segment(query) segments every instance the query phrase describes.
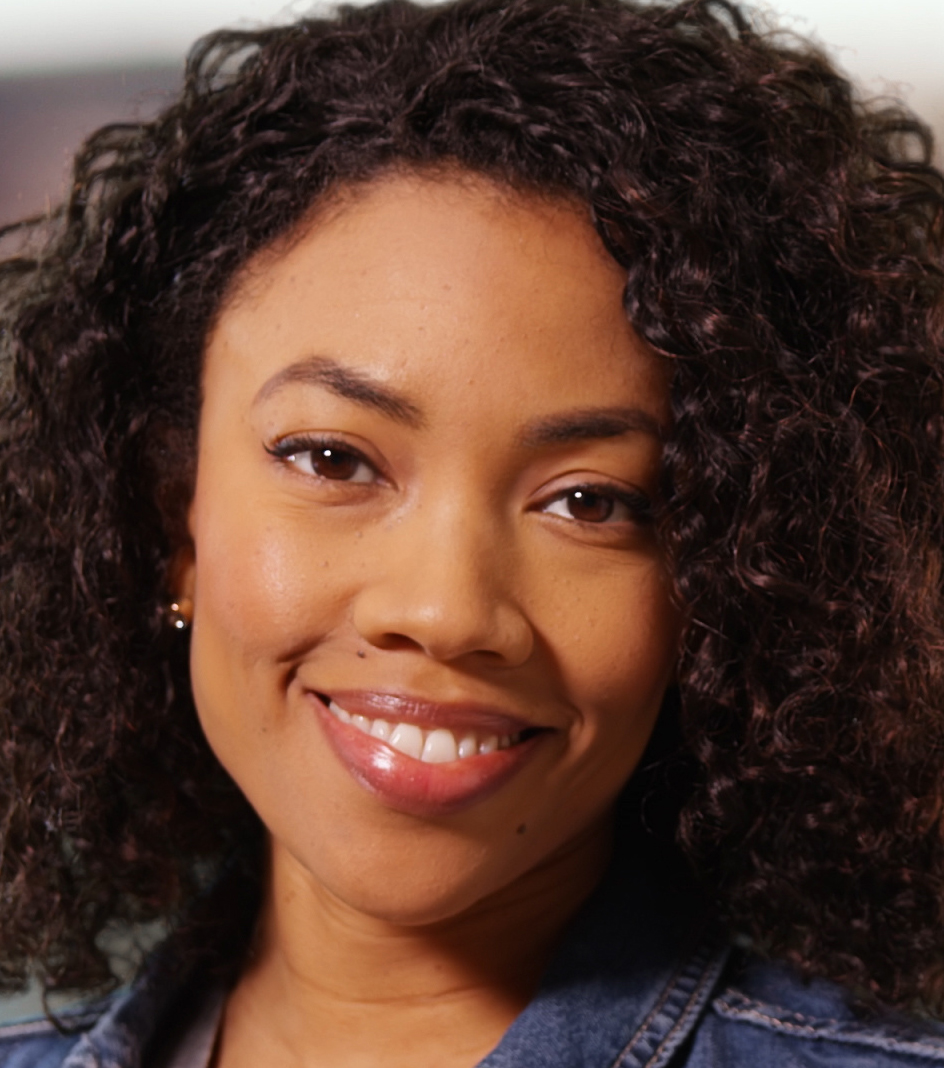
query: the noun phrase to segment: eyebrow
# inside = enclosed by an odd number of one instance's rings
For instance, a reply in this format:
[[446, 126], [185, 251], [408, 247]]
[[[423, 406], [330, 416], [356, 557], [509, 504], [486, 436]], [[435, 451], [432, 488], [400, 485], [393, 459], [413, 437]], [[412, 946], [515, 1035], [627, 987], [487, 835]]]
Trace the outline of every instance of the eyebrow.
[[[414, 428], [420, 428], [426, 423], [421, 409], [396, 390], [372, 380], [361, 372], [345, 366], [327, 356], [313, 355], [291, 364], [270, 377], [258, 391], [253, 401], [253, 406], [261, 403], [291, 383], [300, 383], [325, 388], [339, 396], [378, 411], [396, 421]], [[539, 448], [575, 442], [613, 438], [636, 432], [646, 433], [661, 441], [664, 437], [663, 429], [655, 418], [641, 409], [629, 407], [609, 407], [577, 410], [558, 414], [539, 420], [525, 428], [517, 437], [525, 448]]]
[[293, 363], [277, 372], [264, 383], [253, 400], [253, 406], [258, 405], [293, 382], [324, 388], [339, 396], [378, 411], [396, 421], [415, 428], [422, 426], [424, 422], [421, 409], [397, 391], [373, 380], [359, 371], [343, 366], [329, 357], [313, 355]]
[[631, 433], [641, 432], [652, 436], [661, 442], [665, 437], [663, 429], [655, 418], [643, 410], [630, 407], [583, 409], [552, 416], [533, 423], [520, 434], [520, 441], [527, 448], [538, 448], [581, 441], [596, 440], [619, 437]]

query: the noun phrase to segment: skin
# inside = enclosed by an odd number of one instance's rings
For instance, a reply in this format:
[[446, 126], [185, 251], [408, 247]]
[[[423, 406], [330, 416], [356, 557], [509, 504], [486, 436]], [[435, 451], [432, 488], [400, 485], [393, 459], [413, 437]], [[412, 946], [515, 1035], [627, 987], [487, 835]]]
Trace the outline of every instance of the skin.
[[[640, 500], [657, 492], [662, 430], [669, 422], [668, 371], [628, 325], [621, 304], [623, 278], [578, 205], [512, 193], [475, 177], [399, 175], [383, 178], [319, 211], [293, 240], [253, 261], [226, 300], [206, 349], [196, 488], [189, 517], [192, 544], [179, 555], [177, 594], [193, 601], [192, 678], [198, 711], [211, 746], [262, 817], [271, 835], [268, 886], [254, 954], [227, 1006], [218, 1065], [469, 1066], [485, 1055], [528, 1001], [561, 928], [600, 878], [609, 854], [611, 807], [649, 738], [673, 666], [680, 628], [659, 551]], [[435, 703], [469, 702], [506, 712], [543, 731], [527, 761], [494, 792], [451, 813], [425, 816], [403, 812], [358, 782], [327, 742], [310, 694], [353, 690], [414, 695]], [[398, 411], [340, 394], [322, 374], [326, 366], [365, 381], [403, 405]], [[341, 466], [329, 469], [297, 439], [329, 435]], [[549, 440], [548, 421], [572, 427]], [[572, 492], [595, 486], [589, 506]]]

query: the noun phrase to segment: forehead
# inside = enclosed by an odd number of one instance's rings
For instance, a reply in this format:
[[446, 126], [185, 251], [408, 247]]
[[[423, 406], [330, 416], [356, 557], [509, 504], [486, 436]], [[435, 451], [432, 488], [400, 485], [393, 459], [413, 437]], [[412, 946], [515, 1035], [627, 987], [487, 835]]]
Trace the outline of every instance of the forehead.
[[471, 387], [500, 397], [525, 388], [539, 404], [542, 393], [587, 393], [587, 403], [598, 403], [601, 391], [651, 389], [664, 394], [666, 369], [634, 332], [622, 308], [625, 274], [606, 252], [583, 206], [564, 199], [522, 194], [468, 174], [434, 177], [412, 174], [385, 177], [341, 196], [320, 210], [291, 239], [255, 258], [240, 276], [219, 317], [207, 348], [206, 387], [213, 386], [218, 365], [259, 385], [291, 360], [323, 356], [362, 368], [380, 380], [432, 388], [466, 401]]

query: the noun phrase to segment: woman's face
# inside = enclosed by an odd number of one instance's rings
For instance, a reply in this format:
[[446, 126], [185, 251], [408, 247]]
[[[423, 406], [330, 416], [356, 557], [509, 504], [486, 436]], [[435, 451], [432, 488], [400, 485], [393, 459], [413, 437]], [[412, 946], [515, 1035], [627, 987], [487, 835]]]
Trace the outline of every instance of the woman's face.
[[565, 202], [521, 197], [468, 175], [452, 178], [386, 177], [322, 213], [294, 243], [256, 259], [225, 304], [207, 345], [196, 488], [189, 519], [194, 551], [185, 554], [179, 593], [193, 596], [192, 677], [197, 708], [210, 744], [267, 825], [275, 846], [322, 888], [368, 914], [414, 924], [456, 915], [529, 871], [607, 833], [607, 814], [648, 740], [673, 666], [679, 623], [648, 516], [660, 468], [660, 435], [669, 420], [667, 371], [628, 326], [621, 304], [623, 277], [581, 211]]

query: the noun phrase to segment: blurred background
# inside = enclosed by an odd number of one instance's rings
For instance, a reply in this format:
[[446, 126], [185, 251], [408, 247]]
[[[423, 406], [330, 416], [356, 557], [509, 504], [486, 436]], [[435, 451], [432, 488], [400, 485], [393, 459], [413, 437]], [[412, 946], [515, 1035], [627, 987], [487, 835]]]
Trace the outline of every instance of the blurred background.
[[[195, 38], [222, 25], [245, 28], [288, 21], [312, 9], [310, 0], [163, 0], [159, 3], [123, 0], [0, 0], [0, 225], [42, 210], [63, 198], [71, 157], [86, 135], [103, 123], [149, 117], [171, 98], [179, 82], [184, 55]], [[753, 8], [794, 32], [815, 38], [860, 86], [865, 96], [901, 99], [934, 128], [938, 144], [937, 163], [944, 164], [944, 0], [765, 0], [755, 1]], [[0, 1020], [35, 1014], [41, 1005], [34, 991], [20, 998], [0, 1000]]]
[[[70, 157], [87, 134], [103, 123], [150, 116], [170, 98], [179, 80], [184, 55], [195, 38], [222, 25], [247, 28], [287, 21], [312, 9], [309, 0], [165, 0], [156, 4], [117, 0], [0, 0], [0, 224], [40, 211], [63, 197]], [[866, 96], [890, 96], [903, 100], [935, 129], [938, 142], [937, 163], [944, 164], [944, 0], [785, 0], [760, 0], [752, 5], [795, 32], [816, 38], [859, 84]]]

